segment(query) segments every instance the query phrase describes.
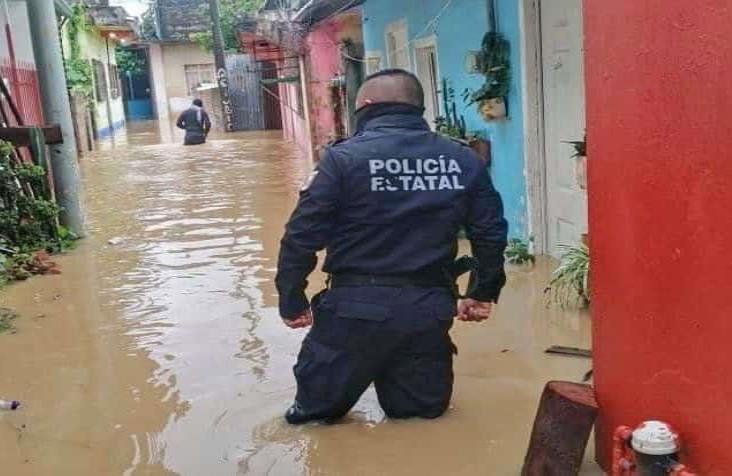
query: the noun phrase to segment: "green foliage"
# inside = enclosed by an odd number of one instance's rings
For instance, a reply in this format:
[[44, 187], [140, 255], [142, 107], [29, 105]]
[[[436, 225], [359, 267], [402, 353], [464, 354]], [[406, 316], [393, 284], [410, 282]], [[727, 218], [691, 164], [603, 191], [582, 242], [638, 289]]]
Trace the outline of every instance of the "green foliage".
[[447, 79], [443, 79], [442, 83], [443, 97], [443, 109], [446, 115], [435, 118], [436, 131], [447, 136], [459, 139], [466, 139], [467, 134], [464, 116], [458, 116], [455, 100], [455, 91]]
[[140, 55], [136, 49], [117, 47], [115, 51], [116, 63], [119, 71], [126, 74], [127, 73], [134, 75], [140, 74], [144, 72], [146, 67], [146, 61], [144, 55]]
[[510, 240], [506, 249], [505, 254], [507, 263], [516, 265], [533, 264], [537, 261], [535, 255], [530, 252], [530, 245], [533, 240], [531, 237], [528, 241], [517, 238], [515, 238]]
[[507, 97], [509, 93], [511, 77], [510, 64], [510, 44], [503, 34], [496, 32], [488, 32], [483, 39], [480, 52], [477, 57], [478, 69], [485, 77], [485, 84], [477, 92], [467, 88], [463, 94], [464, 101], [470, 105], [484, 100]]
[[[237, 36], [237, 26], [244, 15], [257, 12], [262, 6], [265, 0], [219, 0], [219, 15], [225, 50], [235, 52], [239, 50], [239, 44]], [[213, 37], [211, 31], [190, 34], [190, 39], [196, 43], [203, 49], [207, 51], [213, 51]], [[203, 6], [205, 10], [206, 18], [209, 18], [208, 3]]]
[[14, 158], [12, 146], [0, 140], [0, 247], [14, 251], [26, 252], [38, 249], [58, 247], [58, 239], [57, 220], [60, 210], [47, 193], [47, 174], [43, 167], [23, 162]]
[[47, 171], [41, 166], [24, 162], [16, 156], [10, 143], [0, 140], [0, 287], [10, 282], [25, 279], [34, 274], [42, 274], [53, 270], [54, 264], [47, 261], [47, 252], [36, 253], [37, 250], [60, 251], [71, 247], [77, 238], [74, 234], [57, 224], [60, 209], [50, 196]]
[[68, 19], [67, 33], [69, 42], [70, 52], [69, 58], [66, 59], [65, 65], [67, 84], [71, 91], [78, 92], [91, 99], [93, 95], [93, 77], [91, 63], [81, 55], [80, 34], [90, 30], [91, 26], [88, 19], [86, 7], [83, 3], [78, 3], [72, 7], [72, 14]]
[[581, 141], [565, 141], [565, 143], [572, 145], [574, 149], [574, 153], [571, 158], [578, 158], [587, 156], [587, 138], [586, 133]]
[[89, 98], [91, 98], [93, 94], [93, 82], [92, 69], [90, 64], [87, 60], [80, 58], [68, 58], [65, 63], [67, 84], [70, 90], [80, 93]]
[[149, 8], [141, 15], [140, 34], [141, 39], [146, 40], [151, 40], [156, 39], [157, 35], [155, 23], [155, 16], [153, 8], [153, 4], [151, 3]]
[[80, 238], [72, 231], [62, 226], [58, 226], [57, 231], [58, 240], [60, 251], [68, 250], [74, 248]]
[[441, 134], [468, 142], [477, 139], [483, 139], [483, 133], [475, 131], [468, 132], [465, 119], [463, 115], [458, 115], [455, 97], [455, 90], [447, 79], [443, 79], [442, 83], [443, 99], [443, 109], [447, 115], [437, 117], [435, 120], [436, 131]]
[[[212, 52], [214, 48], [213, 40], [213, 36], [211, 32], [196, 32], [189, 35], [190, 40], [197, 44], [200, 48], [208, 52]], [[227, 51], [231, 49], [230, 43], [225, 40], [225, 48]]]
[[575, 246], [559, 245], [562, 252], [559, 266], [555, 270], [546, 291], [552, 301], [564, 307], [574, 304], [588, 305], [590, 301], [590, 262], [589, 249], [585, 244]]

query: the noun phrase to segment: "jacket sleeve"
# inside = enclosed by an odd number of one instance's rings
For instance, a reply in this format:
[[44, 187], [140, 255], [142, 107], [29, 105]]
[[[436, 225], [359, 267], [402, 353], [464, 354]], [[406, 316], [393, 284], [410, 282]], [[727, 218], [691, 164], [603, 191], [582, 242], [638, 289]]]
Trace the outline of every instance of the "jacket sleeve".
[[317, 264], [317, 252], [325, 248], [331, 235], [341, 186], [340, 174], [330, 151], [326, 150], [317, 167], [301, 191], [299, 202], [288, 223], [281, 243], [276, 280], [276, 284], [279, 295], [280, 315], [284, 318], [293, 318], [308, 308], [309, 303], [305, 293], [308, 284], [307, 279]]
[[203, 130], [205, 134], [208, 134], [212, 126], [211, 123], [210, 118], [207, 112], [203, 111], [202, 115], [202, 119], [203, 125], [202, 123]]
[[502, 199], [494, 187], [487, 171], [481, 168], [469, 190], [469, 200], [468, 219], [465, 225], [467, 236], [470, 241], [473, 255], [478, 261], [477, 286], [470, 285], [471, 291], [468, 296], [473, 299], [486, 302], [497, 302], [506, 280], [504, 268], [504, 252], [507, 245], [507, 238], [508, 226], [504, 216]]
[[185, 117], [185, 112], [180, 114], [176, 122], [176, 126], [181, 129], [185, 129], [186, 126], [185, 123], [184, 115]]

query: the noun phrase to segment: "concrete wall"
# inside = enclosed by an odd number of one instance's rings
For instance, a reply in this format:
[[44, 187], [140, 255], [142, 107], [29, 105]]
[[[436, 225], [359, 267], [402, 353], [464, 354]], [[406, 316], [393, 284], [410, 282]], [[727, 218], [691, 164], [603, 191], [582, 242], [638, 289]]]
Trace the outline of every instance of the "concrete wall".
[[608, 469], [612, 432], [618, 424], [634, 426], [647, 419], [665, 419], [682, 434], [682, 458], [699, 475], [722, 476], [731, 474], [732, 458], [728, 443], [732, 437], [732, 378], [730, 301], [732, 268], [729, 251], [732, 240], [732, 187], [732, 161], [728, 160], [732, 141], [732, 90], [729, 79], [732, 75], [732, 11], [727, 3], [716, 0], [614, 0], [585, 0], [585, 51], [589, 149], [590, 233], [592, 261], [593, 323], [595, 388], [601, 411], [597, 434], [601, 458]]
[[[125, 125], [125, 118], [123, 97], [121, 89], [122, 85], [121, 80], [118, 98], [111, 99], [111, 82], [109, 74], [106, 39], [94, 28], [79, 35], [80, 55], [90, 61], [95, 60], [99, 61], [105, 65], [105, 76], [107, 83], [107, 96], [110, 103], [111, 119], [108, 115], [106, 101], [98, 101], [96, 97], [96, 89], [94, 89], [95, 98], [94, 103], [94, 120], [97, 137], [109, 137], [114, 130], [122, 129]], [[68, 35], [68, 25], [63, 29], [62, 40], [63, 53], [68, 58], [71, 51]], [[116, 56], [115, 52], [116, 42], [110, 39], [109, 48], [109, 62], [116, 66]]]
[[5, 30], [6, 21], [4, 8], [0, 8], [0, 25], [2, 29], [0, 33], [0, 77], [4, 78], [17, 107], [25, 124], [40, 124], [44, 123], [39, 89], [36, 66], [33, 52], [26, 3], [22, 1], [8, 1], [8, 7], [15, 60], [14, 65], [11, 59], [9, 44], [6, 39]]
[[464, 0], [452, 3], [444, 10], [445, 1], [441, 0], [405, 0], [398, 2], [387, 0], [368, 0], [363, 7], [363, 27], [364, 45], [367, 52], [381, 52], [383, 60], [382, 68], [386, 66], [385, 30], [390, 23], [405, 19], [407, 23], [408, 38], [414, 40], [435, 35], [437, 40], [438, 59], [441, 78], [447, 78], [456, 92], [459, 113], [464, 115], [470, 131], [481, 131], [490, 138], [493, 148], [493, 162], [492, 173], [495, 183], [503, 198], [512, 236], [525, 237], [528, 232], [526, 186], [524, 174], [523, 121], [520, 83], [521, 71], [519, 9], [517, 0], [497, 0], [499, 30], [505, 34], [511, 44], [512, 85], [509, 97], [509, 119], [493, 123], [486, 123], [478, 114], [475, 106], [465, 106], [460, 95], [465, 88], [478, 89], [483, 83], [483, 76], [466, 72], [465, 63], [467, 52], [480, 48], [481, 41], [488, 28], [488, 0]]
[[[11, 0], [8, 3], [8, 7], [16, 60], [21, 66], [26, 67], [35, 63], [30, 34], [26, 5], [25, 1]], [[9, 52], [8, 45], [6, 40], [4, 27], [6, 23], [5, 10], [0, 1], [0, 25], [2, 28], [0, 39], [0, 60], [9, 59]]]
[[[91, 60], [95, 59], [101, 62], [105, 65], [105, 74], [107, 82], [111, 113], [111, 122], [107, 114], [107, 107], [105, 102], [95, 100], [95, 121], [97, 133], [100, 137], [106, 137], [112, 134], [113, 130], [123, 128], [125, 124], [125, 119], [123, 99], [121, 89], [121, 81], [119, 95], [116, 99], [111, 99], [111, 80], [109, 74], [106, 40], [96, 31], [92, 30], [80, 35], [81, 54]], [[116, 60], [115, 51], [116, 43], [110, 40], [109, 49], [109, 62], [116, 65]]]
[[196, 94], [203, 102], [211, 123], [212, 131], [226, 132], [224, 124], [223, 112], [221, 106], [221, 98], [220, 89], [217, 87], [208, 87], [204, 88], [199, 88]]
[[281, 104], [283, 135], [285, 139], [293, 142], [298, 148], [304, 157], [309, 157], [312, 149], [312, 143], [304, 115], [300, 115], [295, 112], [297, 108], [298, 101], [297, 97], [298, 91], [303, 86], [299, 83], [281, 83], [279, 90]]
[[361, 19], [359, 13], [340, 16], [323, 22], [317, 25], [306, 39], [307, 57], [310, 73], [308, 80], [312, 134], [312, 138], [316, 152], [335, 138], [336, 126], [336, 117], [330, 84], [332, 79], [345, 74], [340, 49], [341, 41], [350, 40], [355, 43], [362, 43]]
[[168, 117], [174, 118], [189, 106], [194, 96], [188, 94], [185, 76], [185, 65], [214, 64], [215, 60], [212, 53], [207, 52], [194, 43], [156, 43], [150, 45], [150, 56], [151, 74], [155, 99], [156, 110], [159, 118], [164, 120]]
[[170, 120], [170, 113], [168, 107], [168, 100], [167, 96], [165, 70], [163, 63], [163, 49], [161, 43], [150, 43], [149, 48], [150, 75], [155, 116], [162, 122], [166, 122]]

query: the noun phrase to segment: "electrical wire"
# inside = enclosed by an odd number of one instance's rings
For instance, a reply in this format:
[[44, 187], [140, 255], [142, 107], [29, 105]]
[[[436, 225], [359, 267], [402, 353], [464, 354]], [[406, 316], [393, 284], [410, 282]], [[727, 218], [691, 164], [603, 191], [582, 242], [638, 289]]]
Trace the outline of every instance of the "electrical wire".
[[[405, 45], [393, 51], [387, 53], [388, 55], [395, 56], [400, 53], [407, 50], [426, 33], [438, 23], [441, 18], [452, 4], [454, 0], [446, 0], [440, 10], [426, 25], [419, 33], [407, 41]], [[341, 50], [341, 55], [346, 59], [364, 64], [368, 63], [368, 59], [364, 58], [356, 58], [342, 51]], [[329, 37], [330, 46], [337, 47], [337, 46]]]

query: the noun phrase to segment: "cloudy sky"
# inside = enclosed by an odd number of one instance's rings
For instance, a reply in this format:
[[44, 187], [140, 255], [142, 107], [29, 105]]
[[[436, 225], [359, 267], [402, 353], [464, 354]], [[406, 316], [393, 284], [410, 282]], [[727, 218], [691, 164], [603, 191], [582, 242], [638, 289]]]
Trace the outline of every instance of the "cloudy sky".
[[129, 14], [135, 16], [140, 16], [147, 8], [149, 2], [146, 0], [112, 0], [109, 4], [115, 5], [119, 5], [125, 7]]

